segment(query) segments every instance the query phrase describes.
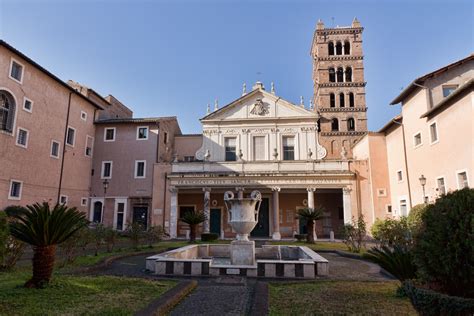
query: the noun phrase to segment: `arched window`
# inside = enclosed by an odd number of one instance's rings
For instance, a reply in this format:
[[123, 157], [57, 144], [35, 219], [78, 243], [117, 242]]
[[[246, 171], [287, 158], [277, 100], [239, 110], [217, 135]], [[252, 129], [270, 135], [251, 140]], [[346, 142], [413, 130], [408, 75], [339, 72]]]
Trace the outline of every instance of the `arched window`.
[[343, 82], [344, 80], [343, 81], [344, 77], [344, 72], [342, 67], [339, 67], [337, 70], [337, 82]]
[[340, 93], [339, 96], [339, 106], [341, 107], [345, 107], [345, 98], [344, 93]]
[[332, 41], [328, 43], [328, 55], [334, 55], [334, 44]]
[[346, 70], [345, 74], [346, 76], [346, 82], [352, 82], [352, 69], [351, 67], [347, 67]]
[[99, 201], [98, 201], [94, 203], [93, 210], [93, 220], [91, 220], [95, 223], [101, 223], [102, 221], [102, 215], [103, 203]]
[[349, 107], [353, 107], [355, 106], [354, 93], [350, 92], [349, 95]]
[[338, 131], [339, 129], [339, 125], [338, 120], [337, 118], [333, 118], [331, 121], [331, 130], [334, 131]]
[[345, 41], [344, 46], [344, 55], [350, 55], [350, 45], [349, 41]]
[[335, 69], [333, 68], [329, 68], [329, 81], [332, 82], [336, 82], [336, 78]]
[[8, 92], [0, 89], [0, 130], [9, 132], [13, 132], [13, 124], [15, 115], [15, 111], [16, 105], [13, 96]]
[[347, 121], [347, 130], [350, 131], [354, 131], [355, 129], [355, 120], [353, 118], [349, 118]]
[[336, 55], [342, 55], [342, 52], [343, 48], [342, 43], [338, 41], [336, 44]]
[[330, 95], [330, 107], [333, 108], [335, 107], [335, 95], [336, 94], [332, 93]]

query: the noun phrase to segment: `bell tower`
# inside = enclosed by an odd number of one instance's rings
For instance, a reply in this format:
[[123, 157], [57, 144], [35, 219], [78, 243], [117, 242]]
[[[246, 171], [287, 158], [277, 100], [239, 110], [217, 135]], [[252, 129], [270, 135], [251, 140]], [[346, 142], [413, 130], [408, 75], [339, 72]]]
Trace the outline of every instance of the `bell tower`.
[[352, 145], [367, 132], [367, 125], [364, 72], [362, 44], [362, 36], [363, 28], [355, 17], [351, 26], [338, 26], [330, 28], [326, 28], [321, 20], [318, 21], [314, 35], [311, 50], [311, 56], [313, 60], [313, 69], [312, 73], [314, 89], [313, 98], [315, 109], [320, 115], [319, 127], [320, 131], [319, 141], [327, 150], [327, 159], [352, 158]]

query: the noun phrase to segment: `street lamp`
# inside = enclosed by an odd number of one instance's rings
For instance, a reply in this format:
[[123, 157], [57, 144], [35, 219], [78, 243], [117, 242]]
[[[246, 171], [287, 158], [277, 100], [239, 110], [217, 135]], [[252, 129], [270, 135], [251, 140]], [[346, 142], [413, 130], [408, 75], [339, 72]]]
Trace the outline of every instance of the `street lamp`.
[[425, 195], [425, 191], [426, 179], [427, 181], [426, 176], [425, 178], [423, 174], [422, 174], [419, 179], [420, 183], [422, 187], [423, 193], [423, 199], [424, 203], [427, 203], [427, 200]]

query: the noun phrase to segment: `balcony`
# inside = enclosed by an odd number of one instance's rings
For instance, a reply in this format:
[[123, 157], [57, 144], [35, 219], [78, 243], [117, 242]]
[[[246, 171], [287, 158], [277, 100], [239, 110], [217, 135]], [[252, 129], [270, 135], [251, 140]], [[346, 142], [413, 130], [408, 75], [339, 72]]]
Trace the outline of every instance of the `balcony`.
[[349, 172], [349, 165], [348, 161], [338, 161], [334, 160], [330, 161], [306, 161], [301, 160], [297, 161], [255, 161], [221, 162], [181, 162], [172, 164], [172, 173], [216, 173], [227, 174], [244, 173], [253, 174], [257, 173], [270, 174], [282, 174], [287, 173], [296, 174], [319, 173], [345, 173]]

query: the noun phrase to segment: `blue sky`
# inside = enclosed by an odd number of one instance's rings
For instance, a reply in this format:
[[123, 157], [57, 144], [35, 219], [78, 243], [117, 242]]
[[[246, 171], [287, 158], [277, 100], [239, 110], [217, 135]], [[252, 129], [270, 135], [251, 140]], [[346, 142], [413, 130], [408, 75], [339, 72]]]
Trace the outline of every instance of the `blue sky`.
[[390, 101], [415, 78], [474, 52], [474, 9], [471, 1], [213, 1], [33, 1], [29, 2], [0, 0], [0, 37], [64, 80], [72, 79], [93, 88], [103, 95], [112, 94], [132, 109], [136, 117], [177, 115], [184, 133], [201, 132], [201, 126], [198, 119], [205, 115], [206, 105], [218, 98], [220, 107], [240, 96], [243, 82], [249, 87], [259, 78], [269, 88], [271, 81], [275, 82], [277, 95], [296, 103], [302, 94], [308, 101], [312, 93], [310, 46], [316, 22], [320, 17], [327, 26], [349, 25], [355, 15], [365, 28], [364, 35], [365, 68], [369, 129], [377, 130], [401, 110], [396, 106], [389, 106]]

